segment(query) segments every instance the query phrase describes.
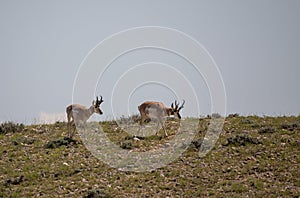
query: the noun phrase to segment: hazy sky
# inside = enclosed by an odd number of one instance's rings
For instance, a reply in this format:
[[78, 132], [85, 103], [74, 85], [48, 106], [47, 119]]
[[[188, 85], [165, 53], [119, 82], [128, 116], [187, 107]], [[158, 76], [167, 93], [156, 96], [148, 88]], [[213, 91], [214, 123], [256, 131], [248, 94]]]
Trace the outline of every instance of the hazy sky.
[[[88, 53], [100, 42], [111, 35], [129, 28], [144, 26], [162, 26], [176, 29], [190, 35], [205, 47], [211, 55], [218, 66], [224, 82], [227, 98], [227, 113], [270, 115], [300, 115], [300, 77], [300, 0], [291, 0], [205, 1], [139, 1], [77, 1], [71, 0], [29, 1], [0, 0], [0, 65], [1, 69], [0, 84], [1, 92], [0, 115], [0, 122], [9, 120], [28, 123], [60, 116], [65, 116], [65, 107], [72, 102], [72, 96], [73, 84], [80, 65]], [[131, 66], [151, 61], [160, 61], [168, 64], [179, 63], [175, 57], [168, 59], [169, 55], [165, 52], [148, 49], [129, 54], [127, 58], [117, 60], [112, 70], [107, 73], [105, 82], [111, 86], [116, 83], [123, 71], [128, 70]], [[136, 104], [146, 98], [158, 100], [160, 99], [168, 105], [176, 96], [169, 90], [158, 84], [150, 86], [132, 94], [133, 102], [129, 104], [131, 113], [137, 113]], [[103, 110], [105, 115], [96, 117], [101, 120], [112, 118], [110, 89], [105, 90], [105, 85], [101, 84], [95, 91], [104, 96]], [[204, 97], [199, 101], [201, 113], [206, 114], [210, 112], [209, 93], [204, 83], [197, 88], [197, 94]], [[186, 109], [182, 112], [184, 116], [194, 115], [191, 111], [193, 103], [186, 102]], [[117, 103], [121, 98], [113, 98], [113, 102]], [[118, 64], [125, 64], [124, 68], [119, 69]], [[83, 104], [90, 105], [92, 98]]]

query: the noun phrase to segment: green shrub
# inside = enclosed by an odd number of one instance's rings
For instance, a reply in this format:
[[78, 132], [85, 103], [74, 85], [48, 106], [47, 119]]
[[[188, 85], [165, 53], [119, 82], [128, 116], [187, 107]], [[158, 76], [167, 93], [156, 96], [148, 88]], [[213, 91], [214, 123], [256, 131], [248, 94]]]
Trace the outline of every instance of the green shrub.
[[239, 117], [240, 115], [237, 113], [233, 113], [235, 114], [229, 114], [228, 117], [229, 118]]
[[275, 132], [275, 128], [270, 126], [268, 126], [261, 128], [258, 132], [261, 134], [270, 133], [274, 133]]
[[133, 149], [133, 145], [132, 145], [131, 141], [126, 140], [123, 142], [121, 142], [121, 148], [124, 149], [130, 149], [128, 150]]
[[87, 198], [103, 198], [110, 197], [104, 189], [91, 189], [87, 192], [89, 193], [84, 197]]
[[227, 138], [227, 144], [225, 144], [226, 146], [230, 145], [241, 146], [246, 146], [248, 144], [261, 144], [262, 142], [258, 139], [254, 137], [252, 137], [246, 134], [239, 134], [233, 137]]
[[64, 138], [61, 138], [54, 140], [48, 142], [44, 147], [47, 149], [59, 148], [59, 147], [63, 146], [67, 146], [72, 143], [73, 144], [77, 144], [77, 141], [71, 138], [67, 137], [62, 137]]
[[281, 128], [284, 129], [292, 131], [298, 128], [299, 128], [299, 124], [297, 123], [283, 123], [282, 125], [281, 123]]
[[243, 119], [239, 122], [242, 124], [254, 124], [254, 121], [250, 119], [246, 118], [244, 119]]
[[21, 132], [24, 128], [24, 124], [22, 124], [11, 122], [4, 122], [6, 123], [2, 123], [0, 126], [0, 134], [6, 134], [10, 132], [14, 132], [13, 133], [17, 132]]

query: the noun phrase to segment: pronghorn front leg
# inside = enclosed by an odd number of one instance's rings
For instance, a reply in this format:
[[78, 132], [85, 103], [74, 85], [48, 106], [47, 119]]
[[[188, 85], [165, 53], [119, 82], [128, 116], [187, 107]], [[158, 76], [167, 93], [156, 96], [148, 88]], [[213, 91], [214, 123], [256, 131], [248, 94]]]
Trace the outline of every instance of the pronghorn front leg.
[[164, 126], [162, 122], [161, 123], [162, 127], [164, 131], [166, 138], [168, 135]]
[[166, 137], [168, 136], [168, 135], [164, 126], [162, 119], [159, 119], [157, 123], [157, 129], [156, 136], [158, 134], [159, 130], [159, 125], [161, 125]]

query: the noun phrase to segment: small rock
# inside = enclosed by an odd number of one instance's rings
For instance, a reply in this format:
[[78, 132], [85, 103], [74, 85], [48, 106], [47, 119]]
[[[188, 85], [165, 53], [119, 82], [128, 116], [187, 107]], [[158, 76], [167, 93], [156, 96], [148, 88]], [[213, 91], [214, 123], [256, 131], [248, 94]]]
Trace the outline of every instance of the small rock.
[[134, 137], [133, 140], [138, 141], [140, 141], [140, 139], [136, 137]]

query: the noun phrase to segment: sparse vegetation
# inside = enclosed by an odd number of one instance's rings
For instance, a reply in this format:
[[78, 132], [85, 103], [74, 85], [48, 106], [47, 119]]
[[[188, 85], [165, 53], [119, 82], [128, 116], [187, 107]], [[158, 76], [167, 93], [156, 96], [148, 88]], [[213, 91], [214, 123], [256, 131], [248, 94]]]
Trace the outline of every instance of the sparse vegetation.
[[[0, 197], [130, 197], [226, 197], [230, 196], [237, 197], [300, 197], [300, 126], [300, 117], [266, 117], [250, 116], [246, 117], [235, 114], [226, 118], [223, 130], [214, 148], [205, 157], [201, 158], [197, 155], [211, 118], [201, 118], [199, 122], [198, 131], [191, 144], [179, 158], [165, 167], [148, 172], [137, 173], [133, 172], [124, 172], [110, 167], [92, 155], [85, 147], [77, 133], [72, 139], [68, 138], [68, 132], [66, 123], [58, 122], [52, 125], [39, 125], [25, 126], [21, 124], [3, 123], [0, 128]], [[169, 119], [165, 125], [169, 136], [164, 138], [162, 130], [158, 136], [141, 137], [130, 135], [121, 129], [116, 122], [101, 122], [100, 124], [107, 137], [117, 145], [126, 150], [143, 152], [156, 149], [158, 145], [163, 145], [173, 138], [179, 125], [175, 120]], [[134, 117], [124, 121], [136, 122], [138, 118]]]
[[262, 134], [265, 133], [274, 133], [275, 132], [275, 128], [271, 126], [266, 126], [268, 127], [264, 127], [260, 129], [259, 130], [258, 132]]
[[0, 126], [0, 134], [5, 134], [9, 132], [13, 132], [12, 133], [16, 132], [20, 132], [24, 129], [24, 125], [22, 124], [11, 122], [4, 122], [6, 123], [2, 123]]
[[262, 142], [257, 138], [255, 138], [250, 136], [246, 134], [238, 134], [233, 137], [227, 138], [227, 143], [223, 145], [227, 146], [229, 145], [242, 146], [246, 146], [248, 144], [259, 144]]
[[61, 138], [54, 140], [49, 141], [45, 146], [45, 148], [57, 148], [61, 146], [66, 146], [72, 143], [72, 144], [77, 143], [77, 141], [68, 137], [65, 137]]

